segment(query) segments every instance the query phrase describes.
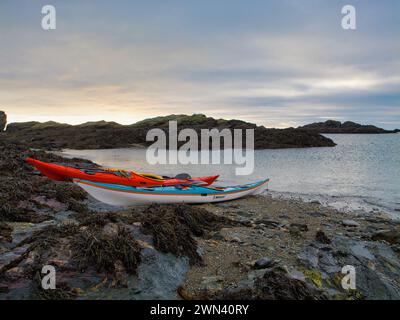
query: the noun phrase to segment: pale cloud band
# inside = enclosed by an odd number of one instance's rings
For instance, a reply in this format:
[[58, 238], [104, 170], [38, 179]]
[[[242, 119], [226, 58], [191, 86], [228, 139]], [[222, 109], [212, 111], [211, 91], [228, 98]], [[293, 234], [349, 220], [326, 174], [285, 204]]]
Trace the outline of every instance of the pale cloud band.
[[174, 113], [202, 113], [217, 117], [239, 118], [274, 127], [294, 126], [330, 118], [359, 121], [376, 124], [388, 128], [400, 127], [400, 45], [399, 41], [400, 25], [398, 17], [400, 6], [398, 1], [352, 1], [358, 12], [357, 31], [344, 31], [340, 24], [340, 8], [346, 2], [338, 1], [270, 1], [231, 2], [233, 1], [171, 1], [161, 4], [139, 1], [123, 1], [115, 4], [111, 1], [80, 2], [76, 1], [51, 1], [57, 9], [57, 29], [47, 32], [40, 28], [41, 1], [1, 1], [0, 6], [0, 108], [8, 112], [10, 121], [47, 120], [75, 123], [105, 119], [122, 123], [132, 123], [143, 118]]

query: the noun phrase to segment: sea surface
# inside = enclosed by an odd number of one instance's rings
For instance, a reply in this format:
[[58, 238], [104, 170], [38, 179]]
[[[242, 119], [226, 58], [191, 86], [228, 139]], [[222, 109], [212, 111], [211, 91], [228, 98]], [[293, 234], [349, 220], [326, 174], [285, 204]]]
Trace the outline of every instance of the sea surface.
[[106, 167], [115, 167], [139, 171], [151, 172], [171, 176], [184, 172], [194, 176], [199, 176], [219, 174], [221, 177], [216, 184], [223, 185], [245, 183], [270, 177], [269, 191], [274, 197], [297, 198], [312, 201], [317, 200], [324, 204], [346, 211], [361, 211], [375, 212], [382, 211], [390, 214], [395, 218], [400, 218], [400, 134], [326, 134], [338, 145], [334, 147], [282, 149], [272, 150], [255, 150], [254, 171], [251, 175], [239, 176], [235, 174], [235, 169], [244, 165], [224, 164], [150, 165], [146, 159], [146, 149], [72, 150], [64, 150], [63, 156], [86, 158]]

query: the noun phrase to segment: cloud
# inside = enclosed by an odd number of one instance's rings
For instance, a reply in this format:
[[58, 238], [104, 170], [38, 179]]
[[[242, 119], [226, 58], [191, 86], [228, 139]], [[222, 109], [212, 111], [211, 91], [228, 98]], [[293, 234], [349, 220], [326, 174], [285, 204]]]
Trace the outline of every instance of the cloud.
[[57, 120], [74, 123], [103, 118], [128, 124], [147, 117], [174, 113], [202, 112], [215, 117], [241, 118], [270, 126], [294, 126], [329, 117], [381, 124], [386, 127], [400, 127], [399, 107], [400, 67], [399, 19], [395, 13], [400, 4], [395, 1], [368, 2], [354, 0], [357, 11], [358, 30], [345, 32], [340, 26], [342, 1], [329, 2], [314, 0], [303, 3], [288, 1], [253, 1], [249, 3], [226, 1], [203, 1], [199, 2], [171, 1], [156, 5], [150, 2], [122, 1], [117, 4], [110, 1], [82, 2], [72, 1], [53, 1], [57, 11], [57, 30], [48, 32], [40, 29], [40, 4], [26, 1], [17, 6], [13, 1], [2, 1], [0, 11], [0, 106], [8, 112], [10, 120]]

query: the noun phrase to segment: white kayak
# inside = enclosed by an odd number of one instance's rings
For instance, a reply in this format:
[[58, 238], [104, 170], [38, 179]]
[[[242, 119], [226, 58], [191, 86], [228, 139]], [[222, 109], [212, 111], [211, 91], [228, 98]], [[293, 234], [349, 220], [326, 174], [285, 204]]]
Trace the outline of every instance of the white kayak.
[[79, 186], [96, 199], [102, 202], [113, 205], [122, 206], [131, 206], [139, 204], [154, 203], [209, 203], [227, 201], [236, 199], [250, 195], [256, 195], [265, 191], [268, 186], [269, 178], [255, 183], [228, 187], [210, 187], [191, 185], [186, 185], [166, 186], [143, 188], [112, 184], [101, 183], [77, 179], [73, 179], [73, 182]]

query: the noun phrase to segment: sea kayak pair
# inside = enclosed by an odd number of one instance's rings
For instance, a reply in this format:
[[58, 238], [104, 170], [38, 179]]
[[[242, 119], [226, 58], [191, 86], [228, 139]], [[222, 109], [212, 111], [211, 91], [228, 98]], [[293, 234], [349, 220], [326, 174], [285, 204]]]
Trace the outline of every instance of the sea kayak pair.
[[266, 191], [269, 179], [267, 179], [254, 183], [242, 185], [226, 187], [216, 187], [210, 186], [219, 176], [198, 177], [193, 178], [188, 175], [179, 175], [174, 178], [149, 174], [138, 173], [133, 171], [102, 169], [81, 169], [42, 162], [28, 157], [26, 161], [32, 165], [44, 175], [54, 180], [61, 181], [72, 181], [79, 186], [96, 199], [107, 204], [122, 206], [130, 206], [138, 204], [153, 203], [204, 203], [228, 201], [240, 198], [245, 196], [259, 194]]

